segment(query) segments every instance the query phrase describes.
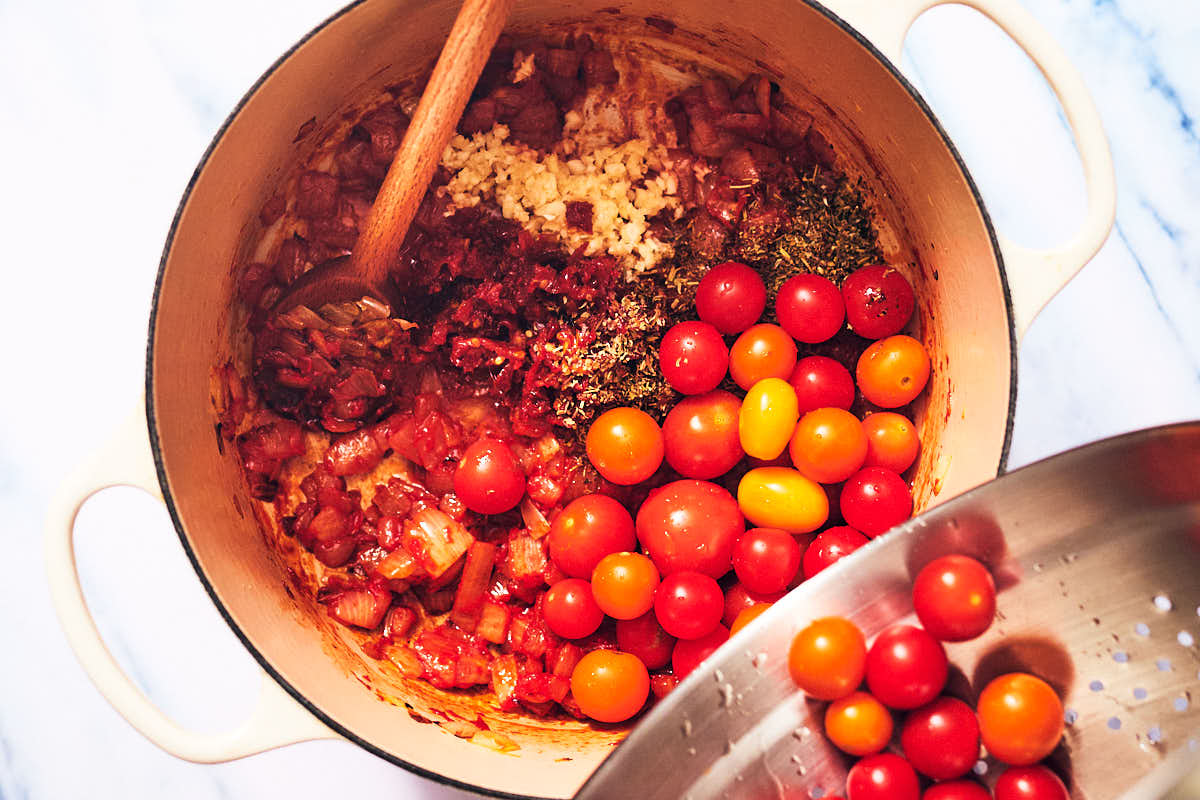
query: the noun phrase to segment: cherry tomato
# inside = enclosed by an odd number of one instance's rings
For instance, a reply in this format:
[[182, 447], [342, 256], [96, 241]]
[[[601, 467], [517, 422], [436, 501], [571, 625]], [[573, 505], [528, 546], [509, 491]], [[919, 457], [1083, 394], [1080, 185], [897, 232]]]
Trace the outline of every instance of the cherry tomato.
[[845, 318], [845, 307], [841, 293], [833, 282], [823, 276], [808, 273], [794, 276], [782, 284], [776, 296], [776, 310], [779, 323], [788, 334], [799, 341], [810, 344], [826, 341], [839, 331]]
[[732, 627], [740, 613], [747, 609], [760, 604], [770, 605], [782, 598], [784, 591], [764, 594], [749, 591], [740, 581], [732, 584], [725, 590], [725, 609], [722, 619], [722, 624], [728, 627]]
[[924, 388], [930, 375], [930, 359], [921, 343], [906, 335], [895, 335], [875, 342], [862, 353], [857, 364], [856, 377], [858, 388], [868, 401], [883, 408], [897, 408], [914, 400]]
[[917, 771], [936, 780], [946, 780], [960, 777], [968, 773], [979, 758], [980, 728], [974, 712], [965, 702], [951, 697], [939, 697], [932, 702], [913, 711], [907, 716], [901, 729], [901, 744], [905, 757]]
[[918, 454], [920, 443], [915, 425], [906, 416], [893, 412], [877, 412], [868, 415], [862, 422], [863, 429], [867, 437], [868, 445], [867, 455], [864, 462], [864, 466], [879, 466], [901, 474], [910, 467]]
[[984, 786], [972, 780], [957, 780], [938, 783], [928, 788], [922, 796], [922, 800], [992, 800], [992, 796]]
[[793, 464], [800, 473], [819, 483], [829, 484], [843, 482], [861, 468], [867, 452], [867, 438], [859, 419], [849, 412], [838, 408], [821, 408], [806, 413], [797, 424], [789, 445], [789, 451]]
[[808, 356], [799, 360], [788, 381], [796, 392], [800, 414], [806, 413], [817, 408], [831, 407], [849, 410], [855, 400], [855, 388], [852, 376], [847, 368], [834, 359], [822, 356]]
[[880, 753], [860, 759], [847, 773], [847, 800], [919, 800], [920, 792], [918, 779], [916, 773], [906, 760], [892, 753]]
[[681, 393], [689, 395], [706, 393], [716, 389], [724, 378], [728, 368], [729, 352], [719, 331], [713, 326], [705, 322], [680, 322], [669, 329], [662, 339], [659, 350], [660, 367], [664, 377], [671, 386]]
[[910, 518], [912, 511], [912, 499], [908, 486], [898, 474], [880, 467], [865, 467], [850, 477], [843, 486], [840, 501], [842, 516], [847, 524], [872, 538]]
[[736, 635], [739, 631], [771, 607], [771, 603], [758, 603], [743, 610], [738, 614], [730, 628], [730, 636]]
[[732, 566], [739, 580], [748, 590], [766, 594], [785, 590], [796, 575], [802, 556], [800, 546], [791, 534], [783, 530], [770, 528], [753, 528], [741, 535], [735, 543], [732, 555]]
[[893, 721], [889, 710], [868, 692], [856, 691], [847, 696], [834, 701], [827, 707], [824, 719], [825, 733], [832, 743], [844, 752], [857, 756], [865, 756], [880, 752], [889, 742], [893, 729]]
[[984, 745], [992, 756], [1012, 766], [1024, 766], [1036, 763], [1050, 754], [1061, 739], [1064, 726], [1063, 705], [1052, 687], [1040, 678], [1024, 673], [1011, 673], [994, 678], [979, 696], [977, 707], [981, 735]]
[[805, 579], [809, 579], [853, 551], [866, 544], [869, 540], [859, 532], [847, 526], [840, 526], [827, 529], [816, 535], [805, 551], [802, 560], [802, 571]]
[[763, 280], [756, 271], [742, 263], [730, 261], [712, 267], [700, 281], [696, 291], [695, 302], [697, 314], [701, 320], [711, 324], [724, 334], [735, 334], [744, 331], [760, 319], [766, 304], [766, 289]]
[[547, 538], [551, 560], [568, 576], [588, 579], [601, 559], [611, 553], [635, 550], [636, 546], [633, 519], [627, 510], [617, 501], [605, 495], [589, 494], [580, 497], [570, 503], [552, 520]]
[[745, 391], [762, 379], [773, 377], [786, 380], [795, 368], [798, 350], [794, 341], [780, 326], [763, 323], [750, 327], [737, 338], [730, 350], [729, 374], [738, 385]]
[[920, 570], [913, 584], [913, 606], [922, 625], [931, 635], [942, 641], [959, 642], [979, 637], [990, 626], [995, 616], [996, 604], [996, 589], [991, 575], [983, 564], [970, 557], [955, 554], [935, 559]]
[[675, 639], [665, 632], [658, 622], [654, 612], [651, 611], [633, 619], [616, 621], [616, 630], [617, 645], [622, 650], [638, 657], [649, 670], [656, 670], [666, 666], [670, 661], [675, 643]]
[[994, 789], [996, 800], [1069, 800], [1069, 793], [1065, 785], [1055, 773], [1044, 765], [1010, 767], [997, 779]]
[[784, 467], [760, 467], [748, 471], [738, 484], [738, 504], [744, 516], [757, 526], [779, 528], [792, 533], [808, 533], [820, 527], [828, 517], [828, 498], [820, 485], [805, 477], [795, 470]]
[[621, 552], [604, 556], [597, 565], [591, 577], [592, 591], [598, 605], [604, 613], [618, 620], [634, 619], [653, 609], [655, 593], [659, 584], [659, 574], [652, 561], [641, 553]]
[[637, 536], [643, 547], [663, 575], [685, 570], [699, 572], [717, 579], [730, 570], [733, 545], [744, 529], [744, 520], [737, 503], [725, 489], [711, 482], [685, 479], [670, 483], [652, 492], [637, 512], [636, 521]]
[[548, 627], [557, 635], [569, 639], [579, 639], [590, 635], [596, 631], [604, 619], [604, 613], [596, 602], [589, 582], [578, 578], [567, 578], [556, 583], [547, 590], [544, 599], [543, 616]]
[[639, 712], [645, 704], [650, 688], [650, 679], [646, 668], [637, 657], [620, 651], [600, 649], [592, 651], [583, 656], [577, 664], [571, 676], [571, 692], [581, 711], [589, 717], [598, 721], [612, 723], [625, 721]]
[[712, 577], [697, 572], [682, 571], [667, 575], [660, 585], [655, 597], [654, 610], [659, 623], [668, 634], [678, 639], [699, 639], [713, 631], [720, 623], [724, 608], [724, 597], [720, 587]]
[[679, 640], [676, 644], [672, 654], [672, 670], [677, 679], [682, 680], [704, 660], [729, 639], [729, 631], [722, 625], [718, 625], [713, 631], [701, 638], [689, 640]]
[[944, 649], [940, 642], [923, 629], [899, 623], [885, 630], [879, 634], [869, 649], [866, 664], [866, 677], [868, 688], [884, 704], [894, 709], [907, 710], [926, 705], [935, 699], [945, 686], [948, 674], [948, 660]]
[[683, 477], [708, 480], [721, 476], [730, 470], [741, 460], [743, 453], [738, 430], [741, 402], [730, 392], [718, 390], [705, 394], [686, 397], [676, 404], [667, 415], [662, 426], [666, 462]]
[[650, 477], [660, 466], [664, 453], [663, 435], [657, 423], [646, 412], [630, 407], [619, 407], [605, 412], [595, 419], [588, 430], [585, 446], [588, 458], [604, 478], [613, 483], [624, 485], [636, 484]]
[[858, 335], [870, 339], [879, 339], [896, 334], [907, 324], [915, 308], [915, 297], [911, 284], [899, 271], [886, 265], [873, 265], [859, 268], [844, 279], [841, 289], [847, 322]]
[[516, 457], [505, 443], [493, 438], [482, 438], [470, 445], [464, 452], [455, 471], [453, 481], [455, 493], [467, 508], [480, 514], [499, 514], [510, 510], [518, 504], [525, 493], [526, 477]]
[[861, 684], [865, 669], [866, 648], [863, 633], [851, 622], [841, 617], [826, 617], [815, 620], [797, 634], [790, 645], [788, 660], [789, 672], [801, 690], [815, 699], [831, 701], [847, 696]]
[[738, 432], [741, 449], [750, 456], [762, 460], [769, 460], [779, 457], [787, 447], [799, 417], [795, 391], [787, 382], [778, 378], [766, 378], [755, 383], [747, 393], [741, 405], [738, 420]]

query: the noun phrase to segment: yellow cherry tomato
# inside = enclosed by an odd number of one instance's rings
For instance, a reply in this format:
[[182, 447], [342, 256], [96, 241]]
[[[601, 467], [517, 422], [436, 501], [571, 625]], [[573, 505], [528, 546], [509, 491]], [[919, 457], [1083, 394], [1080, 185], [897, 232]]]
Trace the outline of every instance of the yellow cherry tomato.
[[791, 468], [781, 467], [760, 467], [748, 471], [739, 483], [737, 495], [739, 506], [744, 516], [756, 526], [778, 528], [794, 533], [807, 533], [815, 530], [826, 522], [829, 510], [827, 494], [820, 485]]
[[755, 383], [747, 393], [740, 408], [738, 428], [740, 442], [744, 452], [753, 457], [764, 460], [771, 460], [780, 456], [786, 448], [799, 418], [799, 408], [796, 392], [788, 382], [779, 378], [766, 378]]

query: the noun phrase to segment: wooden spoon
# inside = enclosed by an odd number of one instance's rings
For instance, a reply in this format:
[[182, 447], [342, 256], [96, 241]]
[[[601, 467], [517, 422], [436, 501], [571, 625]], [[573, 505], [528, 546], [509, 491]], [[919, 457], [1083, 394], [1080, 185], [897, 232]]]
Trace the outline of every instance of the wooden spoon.
[[315, 265], [287, 287], [273, 309], [280, 313], [302, 305], [316, 309], [327, 303], [354, 301], [370, 296], [395, 308], [399, 297], [390, 271], [430, 181], [513, 6], [516, 0], [464, 0], [413, 116], [351, 254]]

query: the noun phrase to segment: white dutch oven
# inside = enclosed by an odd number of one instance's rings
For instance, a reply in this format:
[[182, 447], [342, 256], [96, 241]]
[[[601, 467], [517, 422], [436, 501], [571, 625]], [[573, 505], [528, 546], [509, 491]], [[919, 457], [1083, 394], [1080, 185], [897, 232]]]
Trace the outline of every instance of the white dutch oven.
[[[54, 601], [71, 644], [101, 693], [139, 730], [166, 751], [197, 762], [226, 761], [303, 740], [342, 736], [397, 764], [448, 783], [503, 796], [570, 797], [621, 737], [623, 732], [482, 711], [489, 727], [516, 741], [520, 749], [505, 754], [415, 720], [403, 708], [451, 710], [471, 718], [482, 709], [477, 700], [441, 694], [425, 684], [408, 684], [367, 658], [309, 597], [292, 597], [285, 587], [280, 557], [259, 532], [235, 453], [218, 447], [210, 381], [213, 368], [240, 351], [234, 312], [235, 278], [257, 231], [256, 214], [286, 171], [308, 152], [313, 137], [296, 142], [296, 132], [312, 117], [325, 128], [343, 111], [430, 66], [458, 8], [452, 0], [364, 0], [340, 11], [279, 60], [249, 92], [214, 139], [180, 205], [162, 259], [150, 325], [145, 414], [132, 420], [122, 444], [65, 486], [48, 522], [48, 557]], [[810, 110], [851, 174], [863, 176], [877, 202], [889, 262], [915, 265], [910, 277], [919, 293], [920, 335], [931, 352], [935, 371], [922, 412], [923, 448], [913, 484], [919, 510], [995, 477], [1005, 466], [1015, 400], [1015, 345], [1040, 308], [1099, 248], [1111, 227], [1116, 203], [1111, 160], [1096, 111], [1078, 74], [1046, 34], [1014, 0], [965, 0], [1011, 34], [1039, 66], [1059, 97], [1074, 132], [1088, 188], [1088, 210], [1081, 230], [1059, 249], [1032, 252], [997, 237], [964, 165], [927, 107], [895, 67], [911, 21], [942, 0], [839, 0], [823, 7], [806, 0], [756, 0], [730, 4], [693, 0], [521, 0], [508, 30], [531, 31], [584, 21], [618, 33], [629, 47], [653, 46], [736, 75], [765, 70], [793, 103]], [[260, 701], [244, 725], [225, 735], [199, 734], [179, 728], [150, 703], [114, 662], [88, 613], [74, 567], [72, 528], [77, 507], [100, 487], [131, 484], [162, 495], [193, 565], [217, 607], [265, 671]]]

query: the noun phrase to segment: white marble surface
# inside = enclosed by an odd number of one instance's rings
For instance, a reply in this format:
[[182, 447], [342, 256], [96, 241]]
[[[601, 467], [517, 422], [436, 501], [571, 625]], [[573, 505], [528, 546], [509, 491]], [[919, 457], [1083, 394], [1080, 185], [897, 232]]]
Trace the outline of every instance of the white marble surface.
[[[100, 698], [68, 650], [49, 605], [41, 557], [41, 520], [65, 464], [100, 445], [140, 392], [149, 300], [162, 243], [180, 194], [211, 135], [246, 88], [294, 40], [338, 7], [338, 0], [110, 0], [104, 3], [0, 0], [0, 223], [5, 244], [4, 387], [0, 395], [0, 521], [6, 577], [0, 584], [0, 798], [326, 798], [334, 796], [445, 798], [466, 796], [404, 772], [346, 743], [311, 743], [220, 766], [197, 766], [164, 755], [137, 734]], [[1011, 463], [1012, 467], [1103, 436], [1169, 421], [1200, 418], [1200, 108], [1200, 9], [1180, 0], [1024, 0], [1068, 52], [1094, 93], [1113, 145], [1120, 195], [1117, 229], [1100, 254], [1034, 323], [1020, 350], [1020, 387]], [[256, 668], [212, 608], [185, 560], [167, 518], [153, 502], [130, 490], [107, 494], [87, 507], [78, 527], [80, 565], [92, 606], [121, 661], [162, 707], [184, 724], [214, 730], [233, 725], [245, 712], [256, 690]], [[1049, 245], [1065, 237], [1083, 216], [1082, 178], [1060, 112], [1034, 70], [1009, 42], [972, 11], [945, 7], [923, 16], [910, 35], [904, 64], [961, 148], [1000, 230], [1027, 244]]]

